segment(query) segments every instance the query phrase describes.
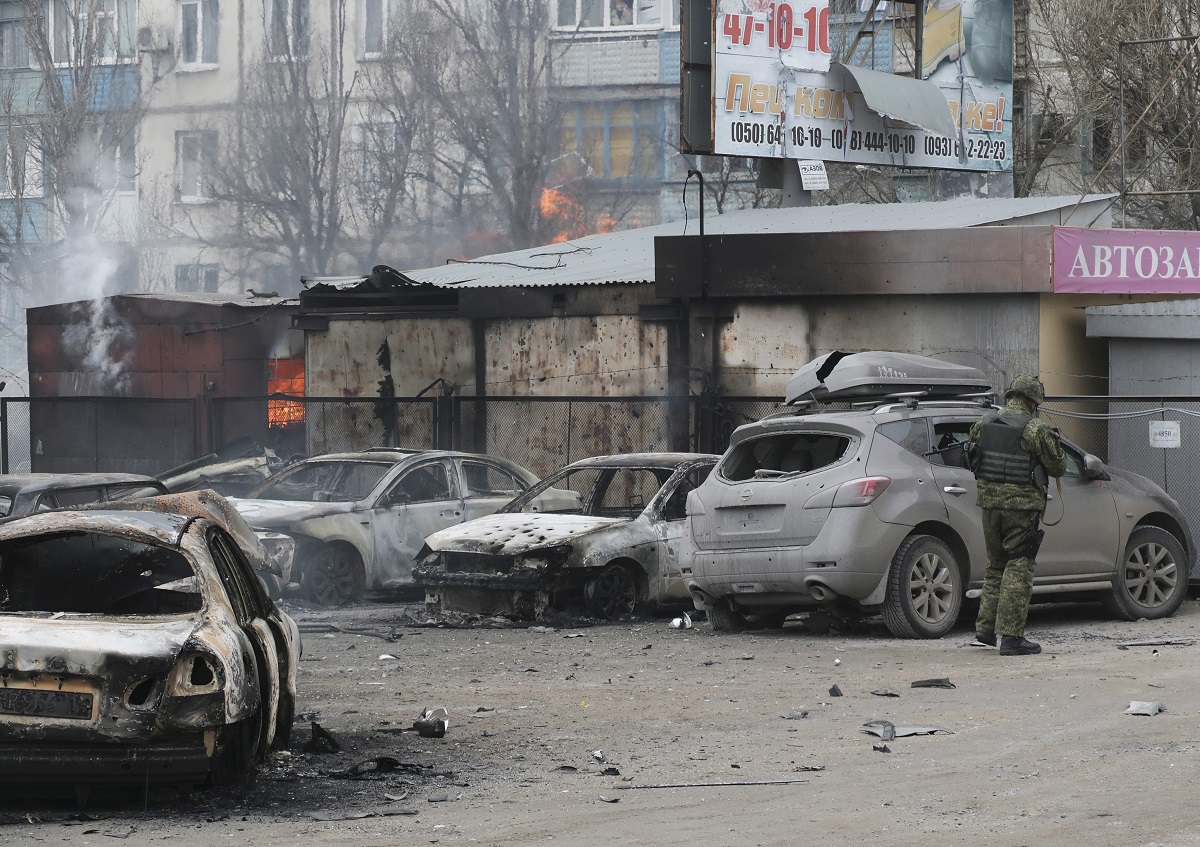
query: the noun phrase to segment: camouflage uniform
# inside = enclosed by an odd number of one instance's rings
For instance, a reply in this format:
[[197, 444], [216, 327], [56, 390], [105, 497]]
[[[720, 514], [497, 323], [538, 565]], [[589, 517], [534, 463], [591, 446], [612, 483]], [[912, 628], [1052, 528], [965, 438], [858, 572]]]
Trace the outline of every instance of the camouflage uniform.
[[[983, 528], [989, 561], [985, 577], [975, 631], [982, 635], [1023, 637], [1034, 578], [1036, 547], [1031, 554], [1029, 548], [1045, 510], [1046, 492], [1032, 483], [1020, 484], [979, 479], [977, 485], [977, 503], [983, 510]], [[1045, 395], [1040, 383], [1034, 377], [1017, 377], [1006, 394], [1006, 404], [999, 412], [1000, 417], [1031, 417], [1020, 436], [1020, 448], [1044, 468], [1049, 477], [1060, 477], [1066, 470], [1066, 460], [1057, 433], [1044, 422], [1032, 417]], [[971, 427], [971, 442], [978, 442], [984, 422], [982, 418]]]

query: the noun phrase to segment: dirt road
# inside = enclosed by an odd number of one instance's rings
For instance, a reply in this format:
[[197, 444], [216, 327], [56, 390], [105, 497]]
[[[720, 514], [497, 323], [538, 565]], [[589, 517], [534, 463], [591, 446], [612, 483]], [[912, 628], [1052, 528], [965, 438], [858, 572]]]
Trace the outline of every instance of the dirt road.
[[[312, 713], [343, 747], [339, 753], [305, 753], [310, 724], [298, 724], [291, 751], [274, 757], [250, 791], [202, 791], [183, 798], [162, 792], [83, 808], [10, 798], [0, 809], [0, 831], [10, 844], [155, 844], [174, 839], [191, 846], [483, 844], [662, 845], [686, 842], [721, 845], [1056, 845], [1200, 845], [1200, 603], [1189, 599], [1175, 617], [1161, 622], [1115, 623], [1096, 606], [1034, 608], [1028, 634], [1044, 644], [1040, 657], [1000, 657], [995, 650], [969, 647], [965, 628], [939, 641], [898, 641], [874, 625], [848, 633], [815, 635], [792, 623], [782, 631], [716, 635], [702, 621], [692, 630], [673, 630], [665, 620], [589, 627], [466, 629], [399, 627], [404, 606], [362, 606], [334, 613], [293, 610], [306, 627], [300, 710]], [[450, 728], [441, 740], [405, 731], [423, 708], [446, 706]], [[878, 719], [940, 731], [884, 741], [861, 728]], [[1131, 701], [1160, 701], [1167, 710], [1149, 717], [1124, 714]], [[911, 686], [925, 679], [947, 679], [953, 688]], [[1177, 642], [1121, 649], [1121, 643], [1147, 640]], [[395, 627], [397, 641], [342, 630], [389, 634]]]

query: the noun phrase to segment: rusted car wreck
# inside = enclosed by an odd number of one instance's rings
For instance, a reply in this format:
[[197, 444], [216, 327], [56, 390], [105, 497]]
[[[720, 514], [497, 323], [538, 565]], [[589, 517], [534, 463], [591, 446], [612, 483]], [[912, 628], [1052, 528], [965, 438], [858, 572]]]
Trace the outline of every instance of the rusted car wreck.
[[605, 619], [622, 618], [652, 607], [688, 600], [685, 578], [690, 570], [678, 558], [687, 494], [705, 479], [719, 457], [689, 453], [648, 453], [604, 456], [578, 461], [551, 475], [495, 513], [429, 535], [413, 572], [413, 583], [426, 589], [426, 608], [531, 618], [577, 609]]
[[266, 596], [238, 542], [206, 505], [197, 502], [180, 515], [169, 510], [181, 497], [157, 509], [64, 511], [37, 514], [0, 524], [0, 779], [8, 782], [65, 784], [83, 788], [100, 783], [170, 783], [190, 785], [238, 779], [248, 774], [271, 746], [286, 746], [293, 721], [300, 642], [297, 625]]

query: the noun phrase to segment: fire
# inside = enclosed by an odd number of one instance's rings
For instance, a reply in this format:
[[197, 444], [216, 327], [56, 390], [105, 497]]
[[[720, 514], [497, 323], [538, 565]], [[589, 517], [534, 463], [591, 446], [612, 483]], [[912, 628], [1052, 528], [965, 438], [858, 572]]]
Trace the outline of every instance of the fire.
[[565, 192], [554, 188], [544, 188], [539, 199], [539, 210], [544, 221], [556, 230], [550, 243], [560, 243], [590, 234], [612, 232], [616, 225], [616, 220], [606, 214], [601, 214], [593, 221], [589, 222], [586, 210], [579, 202]]
[[[282, 394], [294, 396], [303, 396], [305, 389], [304, 361], [301, 357], [294, 359], [269, 359], [270, 373], [268, 380], [268, 395]], [[270, 427], [283, 427], [296, 423], [302, 423], [305, 418], [305, 408], [302, 402], [283, 400], [269, 400], [268, 405], [268, 421]]]

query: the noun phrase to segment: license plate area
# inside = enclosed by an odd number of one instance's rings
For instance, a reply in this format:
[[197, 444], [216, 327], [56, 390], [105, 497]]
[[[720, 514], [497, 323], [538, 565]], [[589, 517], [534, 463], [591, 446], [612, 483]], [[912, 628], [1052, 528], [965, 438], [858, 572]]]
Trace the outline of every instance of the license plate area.
[[96, 703], [95, 693], [84, 683], [74, 682], [61, 685], [55, 680], [44, 682], [29, 682], [9, 680], [7, 685], [0, 689], [0, 714], [28, 717], [75, 720], [92, 720]]

